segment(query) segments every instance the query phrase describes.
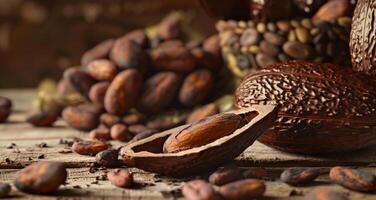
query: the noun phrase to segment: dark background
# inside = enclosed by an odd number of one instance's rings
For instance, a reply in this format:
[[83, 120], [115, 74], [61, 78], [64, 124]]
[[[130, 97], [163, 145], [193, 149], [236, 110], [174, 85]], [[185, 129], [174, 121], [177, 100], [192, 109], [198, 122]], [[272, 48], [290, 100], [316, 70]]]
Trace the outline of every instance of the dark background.
[[121, 36], [129, 30], [154, 25], [172, 11], [180, 10], [190, 18], [189, 22], [193, 28], [206, 35], [214, 33], [214, 21], [208, 18], [198, 6], [195, 0], [77, 0], [0, 0], [0, 88], [31, 87], [35, 87], [40, 80], [49, 77], [58, 79], [65, 68], [79, 64], [80, 57], [84, 51], [104, 39]]

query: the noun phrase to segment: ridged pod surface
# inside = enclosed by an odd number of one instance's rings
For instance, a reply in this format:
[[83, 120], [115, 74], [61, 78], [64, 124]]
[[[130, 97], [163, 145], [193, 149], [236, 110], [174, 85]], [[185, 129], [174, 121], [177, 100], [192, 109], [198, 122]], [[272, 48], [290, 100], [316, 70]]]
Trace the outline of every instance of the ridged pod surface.
[[235, 105], [238, 109], [260, 104], [280, 104], [281, 108], [274, 126], [258, 139], [263, 143], [284, 151], [302, 153], [321, 153], [347, 151], [363, 148], [376, 143], [376, 83], [369, 76], [340, 68], [330, 64], [322, 64], [294, 61], [274, 64], [267, 68], [257, 72], [249, 74], [238, 88], [235, 95]]

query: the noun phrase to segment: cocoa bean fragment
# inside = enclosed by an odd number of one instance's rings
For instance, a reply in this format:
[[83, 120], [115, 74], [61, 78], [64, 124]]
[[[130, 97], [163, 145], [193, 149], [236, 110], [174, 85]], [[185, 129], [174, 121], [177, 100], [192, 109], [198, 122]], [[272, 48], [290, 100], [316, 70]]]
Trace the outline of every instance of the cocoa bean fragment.
[[193, 106], [198, 104], [205, 100], [209, 93], [212, 87], [213, 83], [213, 77], [210, 71], [202, 69], [203, 70], [198, 70], [194, 72], [193, 72], [186, 77], [180, 90], [179, 97], [180, 102], [184, 105], [187, 106]]
[[107, 177], [110, 182], [114, 185], [121, 188], [128, 188], [132, 187], [134, 183], [133, 174], [128, 171], [129, 170], [123, 169], [116, 169], [109, 172], [108, 171]]
[[96, 159], [96, 163], [102, 166], [107, 167], [116, 167], [120, 165], [120, 163], [118, 159], [118, 151], [114, 150], [105, 150], [96, 154], [95, 161]]
[[111, 137], [110, 130], [107, 128], [98, 128], [93, 130], [89, 133], [89, 137], [93, 140], [96, 140], [107, 141], [111, 139]]
[[237, 180], [242, 179], [242, 172], [240, 168], [230, 166], [232, 167], [225, 167], [220, 169], [216, 171], [212, 174], [210, 175], [209, 180], [210, 183], [215, 185], [220, 186], [233, 182]]
[[118, 72], [118, 68], [117, 67], [112, 61], [105, 59], [98, 59], [100, 60], [95, 60], [90, 62], [84, 69], [87, 74], [88, 74], [93, 78], [99, 81], [110, 81], [115, 77]]
[[93, 48], [85, 52], [81, 59], [81, 65], [84, 66], [85, 66], [90, 62], [97, 59], [107, 58], [113, 46], [115, 41], [114, 39], [109, 39], [100, 43]]
[[194, 180], [192, 181], [186, 182], [182, 188], [182, 192], [184, 196], [187, 200], [214, 200], [216, 199], [216, 195], [214, 190], [212, 186], [203, 180]]
[[330, 189], [324, 188], [317, 188], [315, 189], [306, 195], [305, 194], [304, 200], [348, 200], [349, 198], [343, 194], [339, 192], [334, 191]]
[[31, 124], [36, 127], [51, 127], [57, 121], [59, 116], [58, 115], [57, 113], [47, 112], [35, 112], [37, 113], [33, 113], [27, 116], [25, 121], [30, 124]]
[[108, 128], [110, 128], [114, 125], [121, 122], [121, 120], [119, 116], [107, 113], [105, 113], [100, 116], [100, 122]]
[[11, 186], [9, 184], [5, 183], [0, 183], [0, 198], [3, 198], [8, 196], [11, 190]]
[[30, 165], [18, 172], [16, 177], [14, 183], [17, 188], [18, 189], [23, 192], [37, 194], [46, 194], [55, 191], [60, 185], [64, 184], [67, 178], [67, 171], [63, 163], [53, 162], [39, 162]]
[[308, 168], [297, 167], [293, 168], [290, 168], [284, 171], [283, 172], [280, 177], [282, 181], [291, 185], [295, 185], [294, 186], [307, 184], [312, 182], [320, 175], [320, 171], [318, 169], [312, 168]]
[[131, 40], [126, 37], [122, 37], [122, 38], [117, 39], [111, 51], [110, 56], [111, 60], [121, 69], [129, 69], [129, 68], [141, 70], [145, 69], [145, 68], [148, 64], [148, 59], [147, 55], [144, 51], [141, 46], [132, 40]]
[[138, 71], [133, 69], [129, 69], [122, 72], [118, 74], [112, 82], [107, 90], [104, 101], [105, 107], [107, 112], [113, 114], [121, 115], [128, 111], [131, 107], [135, 106], [137, 100], [142, 86], [142, 79], [141, 75]]
[[110, 84], [109, 82], [100, 82], [95, 84], [90, 88], [89, 95], [89, 99], [90, 99], [92, 103], [97, 104], [103, 106], [104, 106], [104, 98]]
[[245, 179], [247, 180], [242, 180], [231, 183], [225, 185], [220, 187], [219, 190], [220, 195], [226, 199], [230, 200], [234, 200], [251, 199], [261, 197], [264, 193], [266, 189], [266, 188], [265, 184], [261, 181], [254, 179]]
[[75, 141], [72, 146], [72, 151], [73, 151], [78, 154], [83, 155], [89, 155], [91, 156], [96, 155], [96, 154], [109, 148], [108, 144], [105, 143], [105, 142], [97, 140], [93, 140], [89, 141]]
[[253, 178], [254, 179], [258, 179], [267, 177], [268, 175], [267, 171], [263, 168], [257, 167], [252, 167], [254, 168], [250, 168], [242, 172], [244, 178], [249, 179]]
[[205, 118], [219, 113], [219, 108], [216, 104], [213, 103], [200, 107], [194, 110], [188, 117], [186, 122], [188, 123], [192, 123], [200, 120]]
[[70, 106], [64, 109], [62, 113], [62, 116], [66, 123], [73, 128], [78, 130], [85, 131], [90, 131], [98, 127], [99, 123], [99, 119], [98, 118], [101, 113], [102, 109], [100, 106], [94, 105], [82, 105], [78, 106]]
[[342, 167], [337, 166], [331, 169], [330, 172], [329, 176], [332, 182], [333, 182], [351, 190], [362, 192], [371, 192], [376, 191], [376, 177], [374, 174], [364, 171]]
[[115, 140], [121, 141], [125, 141], [130, 139], [130, 133], [128, 131], [127, 127], [123, 124], [118, 123], [113, 126], [112, 125], [111, 132], [111, 138]]

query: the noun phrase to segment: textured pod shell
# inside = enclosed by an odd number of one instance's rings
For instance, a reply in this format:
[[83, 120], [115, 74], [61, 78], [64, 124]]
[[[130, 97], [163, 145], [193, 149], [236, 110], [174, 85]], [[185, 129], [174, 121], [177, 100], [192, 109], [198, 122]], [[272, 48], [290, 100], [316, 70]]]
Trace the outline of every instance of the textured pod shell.
[[242, 108], [260, 104], [280, 104], [281, 108], [276, 124], [258, 139], [263, 143], [284, 151], [303, 153], [321, 153], [347, 151], [363, 148], [376, 143], [376, 84], [369, 76], [356, 73], [350, 70], [343, 70], [333, 65], [293, 61], [280, 64], [275, 64], [265, 69], [247, 76], [236, 92], [235, 107]]

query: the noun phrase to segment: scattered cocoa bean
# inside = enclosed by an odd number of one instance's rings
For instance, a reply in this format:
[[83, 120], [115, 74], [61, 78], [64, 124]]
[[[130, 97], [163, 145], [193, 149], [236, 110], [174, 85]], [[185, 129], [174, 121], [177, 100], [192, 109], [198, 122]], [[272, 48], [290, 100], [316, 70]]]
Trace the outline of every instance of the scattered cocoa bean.
[[62, 115], [63, 119], [67, 122], [69, 126], [78, 130], [85, 131], [89, 131], [94, 129], [98, 127], [99, 123], [98, 115], [99, 117], [101, 110], [102, 109], [98, 106], [94, 105], [81, 105], [75, 107], [71, 106], [64, 109]]
[[304, 200], [348, 200], [349, 198], [343, 194], [332, 190], [327, 188], [316, 188], [306, 195], [305, 194]]
[[94, 140], [96, 140], [107, 141], [111, 139], [111, 137], [110, 130], [107, 128], [99, 128], [92, 130], [89, 134], [90, 138]]
[[179, 97], [180, 102], [184, 105], [187, 106], [192, 106], [197, 105], [197, 104], [202, 102], [208, 95], [212, 87], [213, 83], [213, 78], [211, 72], [207, 70], [198, 70], [194, 72], [193, 72], [186, 77], [180, 90]]
[[372, 192], [376, 190], [376, 177], [374, 174], [364, 171], [342, 167], [337, 166], [337, 167], [332, 168], [330, 171], [329, 178], [330, 176], [331, 181], [342, 186], [355, 191], [364, 192]]
[[114, 39], [109, 39], [100, 43], [93, 48], [85, 52], [81, 59], [81, 65], [84, 66], [85, 66], [90, 62], [97, 59], [107, 58], [113, 46], [115, 41]]
[[122, 38], [117, 39], [111, 51], [110, 56], [111, 60], [121, 69], [129, 69], [129, 68], [142, 70], [143, 69], [148, 65], [148, 59], [147, 55], [141, 47], [141, 46], [132, 40], [126, 37], [122, 37]]
[[127, 127], [123, 124], [118, 123], [113, 126], [112, 125], [111, 132], [111, 138], [115, 140], [121, 141], [125, 141], [130, 139], [130, 133], [128, 131]]
[[105, 59], [98, 59], [100, 60], [96, 60], [92, 61], [84, 68], [86, 73], [87, 73], [93, 78], [99, 81], [110, 81], [115, 77], [118, 72], [118, 68], [117, 67], [112, 61]]
[[211, 174], [209, 178], [209, 182], [212, 184], [220, 186], [233, 182], [237, 180], [242, 179], [242, 172], [240, 168], [231, 166], [232, 167], [225, 167], [218, 170]]
[[98, 153], [97, 153], [95, 158], [96, 162], [97, 163], [102, 166], [107, 167], [115, 167], [119, 166], [120, 163], [118, 159], [118, 151], [114, 150], [105, 150]]
[[72, 146], [72, 151], [76, 152], [77, 154], [84, 155], [95, 155], [99, 152], [103, 151], [109, 148], [108, 144], [105, 143], [105, 142], [97, 140], [92, 140], [90, 141], [75, 141]]
[[121, 121], [127, 125], [133, 125], [138, 124], [143, 122], [144, 118], [144, 116], [142, 114], [138, 113], [130, 113], [132, 114], [128, 114], [122, 117]]
[[104, 97], [110, 84], [109, 82], [100, 82], [95, 84], [90, 88], [89, 95], [89, 99], [90, 99], [92, 103], [97, 104], [103, 106], [104, 106]]
[[1, 97], [0, 95], [0, 123], [1, 123], [5, 122], [8, 118], [11, 112], [12, 104], [11, 100], [5, 97]]
[[114, 185], [121, 188], [131, 188], [134, 183], [133, 174], [128, 171], [129, 170], [123, 169], [116, 169], [109, 172], [108, 171], [107, 177], [110, 182]]
[[219, 190], [220, 195], [226, 199], [233, 200], [251, 199], [261, 197], [264, 193], [266, 189], [266, 187], [264, 183], [263, 182], [256, 179], [245, 179], [247, 180], [242, 180], [231, 183], [225, 185], [220, 187]]
[[192, 181], [186, 182], [182, 188], [182, 192], [184, 196], [187, 200], [214, 200], [216, 199], [216, 195], [214, 190], [212, 186], [203, 180], [194, 180]]
[[108, 89], [106, 93], [104, 102], [106, 110], [110, 113], [119, 115], [123, 114], [136, 104], [142, 85], [142, 78], [140, 73], [136, 70], [132, 69], [128, 69], [118, 74], [114, 79]]
[[61, 185], [65, 183], [67, 176], [67, 171], [63, 163], [53, 162], [39, 162], [30, 165], [18, 172], [14, 182], [15, 186], [21, 191], [28, 193], [42, 194], [46, 194], [56, 190]]
[[312, 168], [294, 167], [296, 168], [290, 168], [283, 171], [280, 177], [282, 181], [291, 185], [295, 185], [294, 186], [307, 184], [312, 182], [320, 175], [320, 171], [318, 169]]
[[100, 122], [108, 128], [110, 128], [114, 125], [121, 122], [121, 120], [119, 116], [107, 113], [105, 113], [100, 116]]
[[253, 178], [254, 179], [258, 179], [267, 177], [268, 175], [267, 171], [263, 168], [257, 167], [253, 167], [248, 169], [244, 171], [243, 170], [243, 174], [242, 172], [244, 178], [249, 179]]
[[188, 123], [192, 123], [200, 120], [205, 118], [219, 113], [219, 108], [216, 104], [212, 103], [198, 108], [193, 111], [188, 117], [186, 122]]
[[27, 116], [25, 121], [30, 124], [31, 124], [36, 127], [49, 127], [53, 125], [57, 120], [58, 118], [58, 114], [45, 112], [36, 112], [38, 113], [33, 113]]

